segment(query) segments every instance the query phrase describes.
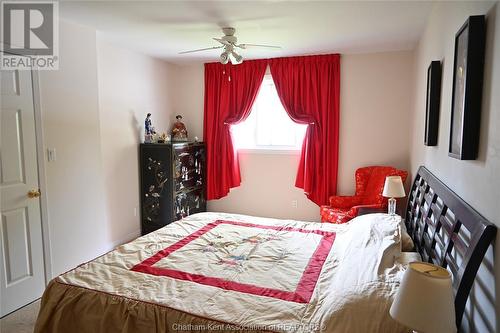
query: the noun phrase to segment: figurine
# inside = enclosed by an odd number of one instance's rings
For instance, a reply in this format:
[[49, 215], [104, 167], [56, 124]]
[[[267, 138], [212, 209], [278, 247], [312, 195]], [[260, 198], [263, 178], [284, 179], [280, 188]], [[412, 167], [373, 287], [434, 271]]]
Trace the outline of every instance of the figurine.
[[154, 128], [152, 126], [151, 113], [148, 113], [146, 118], [145, 121], [145, 134], [154, 134]]
[[177, 114], [176, 119], [177, 119], [173, 126], [172, 131], [172, 141], [187, 141], [188, 139], [188, 134], [187, 130], [185, 126], [182, 122], [182, 116]]
[[152, 126], [151, 113], [148, 113], [146, 118], [145, 121], [145, 143], [152, 143], [154, 140], [154, 134], [156, 134], [154, 127]]
[[169, 141], [168, 135], [166, 133], [162, 133], [158, 138], [157, 143], [164, 143]]

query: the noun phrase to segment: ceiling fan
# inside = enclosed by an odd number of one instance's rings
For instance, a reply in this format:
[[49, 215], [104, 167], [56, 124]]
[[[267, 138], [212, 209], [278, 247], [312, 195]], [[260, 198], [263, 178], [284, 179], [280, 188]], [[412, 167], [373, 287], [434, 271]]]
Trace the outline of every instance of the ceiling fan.
[[229, 61], [233, 64], [239, 64], [243, 62], [243, 57], [235, 51], [236, 48], [245, 49], [249, 47], [261, 47], [266, 48], [281, 49], [280, 46], [267, 45], [257, 44], [237, 44], [237, 38], [238, 37], [234, 36], [235, 32], [235, 28], [230, 27], [226, 27], [221, 29], [224, 34], [221, 38], [214, 38], [212, 39], [218, 42], [223, 45], [211, 47], [180, 52], [179, 54], [184, 54], [197, 52], [216, 49], [224, 49], [220, 57], [220, 62], [223, 64], [227, 64]]

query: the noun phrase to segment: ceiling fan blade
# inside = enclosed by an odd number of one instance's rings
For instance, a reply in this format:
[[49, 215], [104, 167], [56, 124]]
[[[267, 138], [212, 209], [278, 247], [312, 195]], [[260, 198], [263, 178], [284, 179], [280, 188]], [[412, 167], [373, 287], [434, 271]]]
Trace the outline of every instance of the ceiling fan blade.
[[223, 46], [216, 46], [212, 47], [206, 48], [192, 50], [180, 52], [177, 54], [184, 54], [197, 52], [204, 51], [208, 50], [219, 49], [223, 48]]
[[235, 45], [240, 48], [245, 49], [249, 47], [260, 47], [269, 48], [278, 49], [282, 49], [282, 47], [280, 46], [267, 45], [257, 44], [238, 44], [240, 45]]
[[230, 46], [232, 44], [227, 41], [223, 39], [218, 38], [214, 38], [212, 39], [226, 46]]

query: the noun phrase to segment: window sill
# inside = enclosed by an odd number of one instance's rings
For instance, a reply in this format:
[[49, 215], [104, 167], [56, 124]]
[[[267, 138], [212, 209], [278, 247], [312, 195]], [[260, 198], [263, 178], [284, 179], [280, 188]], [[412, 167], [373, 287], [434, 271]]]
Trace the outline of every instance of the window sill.
[[301, 152], [301, 150], [291, 149], [278, 149], [272, 148], [274, 149], [266, 148], [243, 148], [241, 149], [237, 149], [238, 154], [253, 154], [274, 155], [299, 155]]

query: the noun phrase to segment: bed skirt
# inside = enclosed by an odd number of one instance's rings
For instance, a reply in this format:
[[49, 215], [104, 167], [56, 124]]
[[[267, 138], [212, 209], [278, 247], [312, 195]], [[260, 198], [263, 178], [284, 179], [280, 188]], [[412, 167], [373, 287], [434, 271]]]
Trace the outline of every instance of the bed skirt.
[[200, 317], [167, 307], [123, 297], [119, 297], [102, 292], [74, 286], [59, 282], [56, 278], [50, 282], [44, 293], [41, 302], [40, 310], [34, 332], [36, 333], [61, 332], [98, 333], [110, 333], [117, 332], [126, 333], [149, 332], [166, 333], [177, 332], [246, 332], [253, 333], [270, 331], [256, 330], [237, 326]]

